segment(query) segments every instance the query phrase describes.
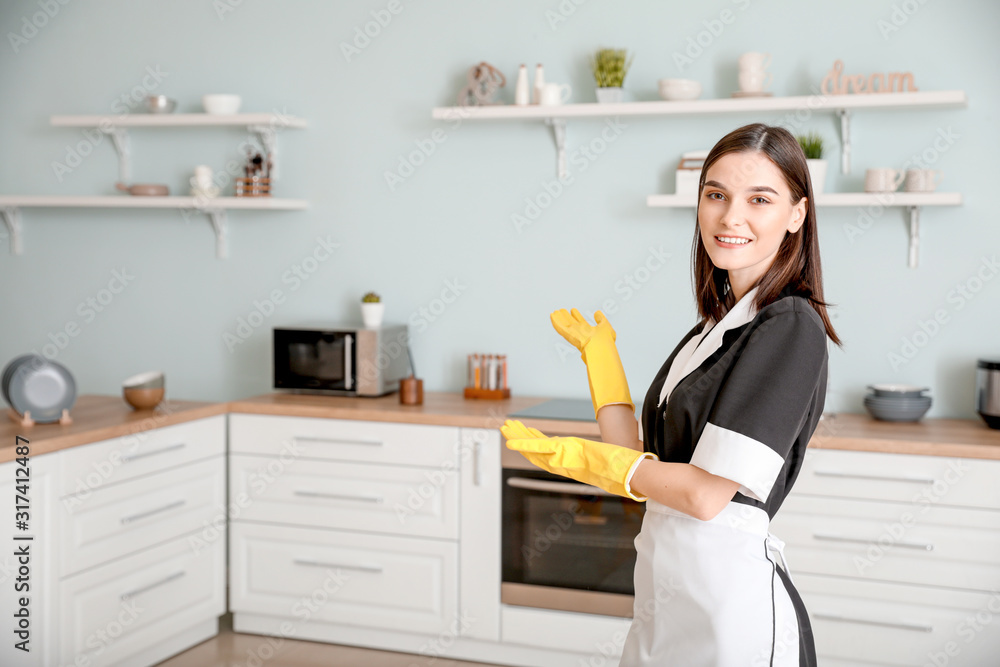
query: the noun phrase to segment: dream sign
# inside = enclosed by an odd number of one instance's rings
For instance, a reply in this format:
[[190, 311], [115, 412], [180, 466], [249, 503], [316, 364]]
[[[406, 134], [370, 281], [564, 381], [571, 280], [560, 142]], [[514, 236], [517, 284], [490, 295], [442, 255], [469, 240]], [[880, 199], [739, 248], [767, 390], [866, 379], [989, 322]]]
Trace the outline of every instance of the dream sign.
[[825, 76], [821, 84], [821, 93], [829, 95], [834, 95], [854, 93], [888, 93], [917, 91], [911, 72], [902, 72], [874, 73], [868, 76], [862, 75], [843, 75], [843, 62], [839, 59], [834, 62], [832, 69]]

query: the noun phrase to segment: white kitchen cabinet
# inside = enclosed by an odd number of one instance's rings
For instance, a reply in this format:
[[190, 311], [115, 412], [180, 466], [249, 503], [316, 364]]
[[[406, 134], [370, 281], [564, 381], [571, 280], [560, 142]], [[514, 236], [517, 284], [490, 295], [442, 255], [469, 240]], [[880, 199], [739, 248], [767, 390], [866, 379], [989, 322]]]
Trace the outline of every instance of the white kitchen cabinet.
[[[57, 579], [56, 570], [57, 538], [58, 534], [55, 490], [58, 452], [29, 458], [30, 486], [29, 529], [23, 532], [15, 528], [15, 501], [21, 476], [15, 471], [19, 466], [17, 460], [0, 464], [0, 575], [0, 628], [3, 632], [3, 639], [0, 643], [0, 665], [12, 665], [28, 667], [46, 667], [57, 663], [56, 625], [58, 610], [56, 604]], [[22, 620], [14, 616], [22, 608], [19, 603], [22, 596], [28, 599], [28, 652], [16, 649], [14, 643], [23, 640], [14, 636], [15, 623]], [[26, 546], [30, 555], [27, 563], [21, 563], [15, 551]], [[30, 541], [14, 538], [32, 536]]]
[[237, 628], [242, 623], [241, 614], [291, 620], [296, 627], [307, 622], [436, 635], [455, 625], [459, 612], [459, 525], [460, 495], [459, 428], [333, 419], [231, 414], [230, 419], [230, 502], [235, 511], [230, 526], [230, 605]]
[[460, 560], [460, 615], [464, 622], [459, 625], [464, 636], [491, 641], [500, 641], [501, 527], [502, 514], [501, 497], [502, 470], [501, 463], [502, 444], [499, 430], [477, 429], [462, 428], [461, 433], [461, 505], [459, 556]]
[[[226, 433], [225, 416], [216, 416], [61, 450], [31, 459], [31, 532], [36, 536], [32, 543], [31, 574], [32, 653], [15, 652], [9, 641], [0, 642], [0, 665], [147, 667], [218, 633], [218, 616], [225, 613], [225, 567]], [[0, 560], [2, 585], [13, 587], [17, 572], [13, 552], [13, 513], [16, 461], [0, 465], [0, 497], [7, 499], [12, 516], [0, 522], [0, 538], [5, 542]], [[7, 638], [16, 599], [5, 590], [0, 600], [4, 634]]]
[[226, 422], [224, 414], [213, 417], [149, 430], [68, 449], [58, 452], [60, 468], [58, 495], [64, 505], [71, 507], [76, 500], [84, 501], [95, 491], [106, 486], [200, 460], [225, 454], [226, 444]]
[[313, 620], [432, 634], [445, 631], [457, 613], [457, 545], [454, 541], [396, 537], [344, 531], [312, 529], [234, 521], [231, 530], [231, 606], [234, 610], [279, 616], [302, 621]]
[[60, 556], [59, 575], [63, 577], [138, 551], [190, 532], [211, 523], [226, 505], [226, 479], [222, 456], [206, 460], [170, 469], [157, 474], [131, 480], [95, 491], [85, 500], [70, 497], [74, 502], [61, 502]]
[[234, 453], [230, 455], [230, 482], [232, 498], [245, 497], [252, 500], [240, 514], [240, 519], [303, 526], [334, 528], [399, 535], [458, 539], [458, 479], [455, 473], [438, 477], [435, 469], [297, 458], [284, 462], [272, 457]]
[[998, 461], [819, 449], [810, 451], [793, 491], [771, 523], [771, 531], [786, 542], [786, 555], [792, 578], [810, 614], [821, 665], [900, 665], [946, 664], [954, 667], [990, 665], [1000, 651], [1000, 634], [976, 618], [994, 619], [1000, 608], [1000, 500], [995, 483], [1000, 470]]
[[200, 549], [194, 547], [186, 538], [180, 538], [68, 578], [61, 582], [58, 599], [59, 622], [60, 665], [86, 664], [95, 667], [145, 667], [218, 633], [217, 617], [225, 612], [225, 541], [217, 540]]

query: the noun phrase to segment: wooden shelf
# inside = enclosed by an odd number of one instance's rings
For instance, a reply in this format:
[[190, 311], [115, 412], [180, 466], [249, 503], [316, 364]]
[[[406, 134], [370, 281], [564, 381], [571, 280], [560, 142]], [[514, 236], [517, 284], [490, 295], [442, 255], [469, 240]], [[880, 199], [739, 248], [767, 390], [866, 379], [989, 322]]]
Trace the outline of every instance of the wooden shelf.
[[307, 208], [306, 200], [288, 199], [276, 199], [268, 197], [226, 197], [200, 198], [185, 196], [80, 196], [38, 195], [34, 196], [0, 196], [0, 212], [9, 231], [11, 253], [17, 255], [23, 254], [23, 226], [20, 214], [20, 208], [123, 208], [191, 210], [205, 213], [216, 237], [216, 256], [221, 259], [228, 257], [227, 210], [303, 210]]
[[302, 129], [307, 127], [306, 121], [300, 118], [273, 113], [249, 113], [222, 115], [202, 113], [182, 113], [178, 114], [129, 114], [107, 115], [52, 115], [49, 120], [52, 126], [73, 127], [152, 127], [243, 126], [268, 125], [278, 128], [289, 128]]

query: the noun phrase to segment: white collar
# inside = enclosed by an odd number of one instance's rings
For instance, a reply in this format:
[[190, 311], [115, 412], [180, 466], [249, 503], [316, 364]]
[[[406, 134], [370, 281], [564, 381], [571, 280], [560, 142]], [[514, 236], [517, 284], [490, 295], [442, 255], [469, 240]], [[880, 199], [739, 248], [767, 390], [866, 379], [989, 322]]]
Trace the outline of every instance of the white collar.
[[696, 369], [721, 346], [725, 332], [739, 327], [751, 321], [757, 314], [754, 298], [758, 287], [754, 287], [744, 295], [716, 325], [712, 317], [708, 319], [701, 333], [691, 338], [673, 360], [660, 393], [659, 404], [662, 405], [679, 382]]

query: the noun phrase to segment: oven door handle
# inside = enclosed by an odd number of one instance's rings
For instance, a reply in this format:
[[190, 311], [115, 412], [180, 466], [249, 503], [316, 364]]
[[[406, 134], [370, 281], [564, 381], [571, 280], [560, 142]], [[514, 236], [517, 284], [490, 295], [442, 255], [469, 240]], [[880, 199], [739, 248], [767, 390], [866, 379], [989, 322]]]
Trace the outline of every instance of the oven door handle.
[[582, 495], [595, 495], [621, 497], [595, 486], [579, 483], [551, 481], [522, 477], [509, 477], [506, 483], [511, 487], [565, 494]]

